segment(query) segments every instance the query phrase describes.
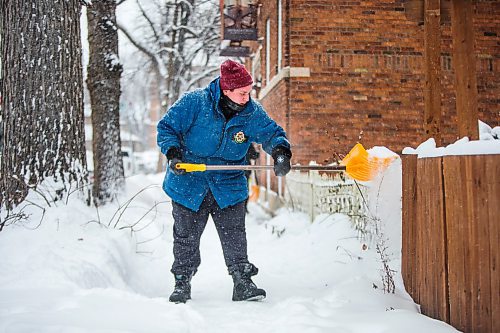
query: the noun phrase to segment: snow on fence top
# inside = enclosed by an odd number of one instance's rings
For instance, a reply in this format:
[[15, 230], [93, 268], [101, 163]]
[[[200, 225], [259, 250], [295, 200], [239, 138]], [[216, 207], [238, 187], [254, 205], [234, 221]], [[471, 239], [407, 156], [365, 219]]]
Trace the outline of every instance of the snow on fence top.
[[445, 147], [437, 147], [434, 138], [431, 138], [419, 145], [416, 149], [407, 147], [402, 151], [403, 154], [414, 155], [418, 155], [419, 158], [460, 155], [475, 155], [496, 154], [500, 154], [500, 125], [493, 128], [479, 120], [479, 126], [480, 140], [475, 140], [471, 141], [468, 137], [464, 137]]

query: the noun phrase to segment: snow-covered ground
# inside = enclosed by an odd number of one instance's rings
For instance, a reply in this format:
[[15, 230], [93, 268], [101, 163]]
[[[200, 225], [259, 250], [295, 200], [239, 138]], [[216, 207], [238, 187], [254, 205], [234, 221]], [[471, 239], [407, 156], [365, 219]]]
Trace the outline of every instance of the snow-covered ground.
[[[202, 239], [202, 264], [192, 283], [192, 300], [185, 304], [173, 304], [168, 301], [174, 282], [169, 270], [172, 263], [172, 230], [171, 203], [160, 187], [163, 175], [139, 175], [127, 179], [127, 187], [118, 203], [97, 210], [86, 206], [76, 193], [69, 196], [67, 204], [60, 202], [47, 209], [41, 222], [42, 210], [32, 204], [23, 211], [32, 214], [28, 221], [8, 226], [0, 234], [0, 333], [61, 332], [65, 333], [166, 332], [340, 332], [372, 333], [383, 332], [457, 332], [451, 326], [419, 314], [418, 307], [404, 290], [399, 269], [400, 262], [401, 166], [396, 161], [374, 187], [377, 192], [376, 214], [381, 218], [391, 250], [391, 268], [396, 270], [396, 294], [383, 293], [379, 257], [372, 246], [365, 247], [352, 228], [348, 217], [343, 215], [319, 216], [311, 225], [307, 216], [282, 208], [273, 219], [251, 202], [247, 223], [250, 259], [261, 271], [254, 279], [257, 285], [267, 291], [268, 297], [260, 302], [231, 302], [232, 281], [225, 268], [220, 244], [213, 224], [209, 223]], [[29, 201], [41, 203], [41, 198], [32, 193]]]
[[[173, 260], [171, 203], [160, 187], [164, 175], [137, 175], [127, 179], [126, 187], [118, 200], [98, 210], [85, 205], [82, 195], [74, 192], [46, 208], [45, 197], [57, 189], [49, 182], [44, 182], [17, 210], [28, 218], [7, 226], [0, 234], [0, 333], [40, 333], [191, 332], [345, 332], [362, 333], [393, 332], [457, 332], [453, 327], [419, 314], [419, 308], [404, 290], [400, 271], [401, 237], [401, 164], [398, 158], [376, 179], [369, 183], [368, 201], [371, 221], [381, 233], [367, 239], [359, 239], [347, 216], [338, 214], [318, 216], [312, 224], [307, 215], [282, 208], [273, 219], [255, 203], [250, 203], [247, 224], [250, 260], [259, 267], [260, 273], [253, 279], [259, 287], [266, 289], [268, 297], [260, 302], [231, 302], [232, 282], [224, 264], [221, 247], [213, 224], [209, 223], [201, 241], [202, 264], [192, 283], [192, 300], [185, 304], [173, 304], [168, 301], [174, 282], [169, 270]], [[480, 123], [482, 141], [470, 141], [464, 138], [446, 147], [437, 147], [431, 138], [415, 149], [407, 147], [403, 153], [416, 154], [420, 157], [462, 154], [500, 154], [499, 128]], [[383, 292], [381, 256], [375, 250], [377, 243], [386, 246], [390, 269], [395, 270], [395, 294]], [[369, 151], [372, 156], [387, 157], [394, 153], [384, 147], [372, 147]]]

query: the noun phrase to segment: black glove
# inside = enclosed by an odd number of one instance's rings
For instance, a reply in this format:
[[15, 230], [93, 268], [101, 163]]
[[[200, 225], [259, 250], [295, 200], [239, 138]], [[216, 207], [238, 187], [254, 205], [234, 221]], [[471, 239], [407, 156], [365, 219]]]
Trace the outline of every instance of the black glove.
[[166, 155], [168, 162], [169, 166], [173, 173], [177, 175], [181, 175], [187, 172], [183, 169], [178, 169], [175, 167], [177, 163], [182, 163], [182, 154], [179, 148], [175, 147], [173, 147], [168, 150]]
[[276, 176], [284, 176], [290, 171], [291, 167], [290, 161], [292, 154], [289, 148], [282, 146], [278, 146], [273, 149], [272, 156], [274, 160], [274, 172]]

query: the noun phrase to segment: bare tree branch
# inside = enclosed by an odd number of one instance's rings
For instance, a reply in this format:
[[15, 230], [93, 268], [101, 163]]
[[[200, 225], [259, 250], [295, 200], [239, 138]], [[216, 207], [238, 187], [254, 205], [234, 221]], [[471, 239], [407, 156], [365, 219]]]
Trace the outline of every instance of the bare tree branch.
[[119, 29], [135, 47], [142, 52], [148, 56], [152, 59], [156, 59], [156, 55], [147, 47], [138, 42], [124, 26], [119, 22], [117, 22], [117, 26]]
[[159, 41], [160, 38], [156, 30], [155, 24], [154, 24], [145, 11], [140, 1], [138, 0], [136, 0], [136, 2], [140, 10], [143, 17], [145, 18], [149, 25], [152, 31], [156, 41]]

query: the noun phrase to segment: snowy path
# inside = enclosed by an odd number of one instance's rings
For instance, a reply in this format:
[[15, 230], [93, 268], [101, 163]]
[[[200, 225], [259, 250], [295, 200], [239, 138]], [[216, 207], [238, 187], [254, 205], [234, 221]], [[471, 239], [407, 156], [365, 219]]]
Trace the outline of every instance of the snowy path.
[[[103, 228], [93, 224], [84, 224], [93, 211], [77, 203], [66, 208], [59, 208], [48, 212], [44, 223], [34, 232], [22, 227], [11, 227], [0, 234], [0, 332], [62, 332], [66, 333], [95, 332], [101, 333], [122, 332], [284, 332], [367, 332], [456, 332], [450, 326], [418, 314], [416, 306], [400, 288], [393, 296], [373, 288], [373, 283], [381, 285], [375, 253], [370, 250], [363, 251], [345, 216], [326, 217], [310, 225], [305, 215], [283, 211], [270, 221], [253, 205], [247, 223], [250, 260], [261, 269], [253, 281], [269, 295], [263, 302], [231, 302], [232, 282], [224, 264], [220, 244], [213, 224], [209, 223], [202, 239], [202, 264], [192, 283], [192, 300], [185, 304], [169, 304], [168, 298], [173, 286], [173, 279], [169, 271], [172, 260], [172, 247], [170, 205], [165, 205], [155, 218], [165, 220], [165, 231], [161, 237], [135, 247], [138, 241], [154, 238], [160, 227], [147, 229], [134, 240], [127, 231]], [[286, 230], [280, 238], [271, 228], [282, 229], [286, 224]], [[151, 203], [158, 192], [142, 200]], [[123, 218], [134, 221], [133, 210]], [[136, 250], [152, 252], [147, 254], [137, 254]]]

